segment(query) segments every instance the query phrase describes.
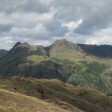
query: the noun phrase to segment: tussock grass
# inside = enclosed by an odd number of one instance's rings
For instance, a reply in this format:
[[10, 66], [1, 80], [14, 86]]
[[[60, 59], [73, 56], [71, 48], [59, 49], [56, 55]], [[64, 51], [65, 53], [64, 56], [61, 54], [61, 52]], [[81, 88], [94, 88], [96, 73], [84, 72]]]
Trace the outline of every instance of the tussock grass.
[[[46, 111], [48, 112], [60, 112], [60, 108], [61, 110], [61, 112], [67, 112], [65, 111], [72, 112], [80, 112], [80, 110], [84, 111], [85, 112], [111, 112], [112, 108], [112, 97], [110, 96], [108, 96], [101, 92], [95, 89], [77, 88], [70, 84], [61, 82], [61, 81], [54, 79], [52, 80], [42, 79], [28, 78], [16, 77], [14, 78], [3, 78], [0, 80], [0, 84], [6, 86], [1, 86], [0, 88], [2, 88], [8, 90], [13, 91], [12, 96], [8, 94], [1, 94], [0, 92], [0, 98], [3, 103], [0, 103], [0, 104], [4, 104], [1, 108], [4, 106], [6, 109], [6, 102], [7, 102], [11, 101], [12, 103], [8, 103], [9, 107], [11, 107], [13, 103], [15, 105], [15, 102], [18, 104], [15, 108], [19, 108], [18, 106], [19, 104], [21, 106], [23, 110], [27, 108], [31, 110], [32, 108], [29, 107], [33, 107], [34, 111], [40, 104], [40, 107], [45, 108], [50, 111]], [[21, 99], [21, 95], [23, 96], [23, 93], [25, 97], [23, 97]], [[42, 112], [44, 112], [43, 109]], [[32, 104], [33, 101], [33, 106]]]
[[[27, 96], [23, 94], [11, 92], [6, 90], [0, 89], [0, 112], [71, 112], [71, 111], [64, 109], [63, 109], [56, 105], [52, 103], [49, 103], [33, 97]], [[82, 112], [77, 110], [79, 109], [75, 110], [77, 111], [74, 110], [74, 112]]]

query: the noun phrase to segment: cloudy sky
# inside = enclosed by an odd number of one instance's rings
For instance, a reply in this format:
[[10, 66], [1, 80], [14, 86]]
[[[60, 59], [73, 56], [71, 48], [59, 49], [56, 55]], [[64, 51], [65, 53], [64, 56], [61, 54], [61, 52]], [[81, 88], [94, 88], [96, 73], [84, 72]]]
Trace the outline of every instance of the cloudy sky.
[[26, 42], [36, 45], [37, 44], [41, 44], [45, 46], [50, 44], [56, 40], [57, 39], [64, 39], [62, 38], [69, 40], [73, 42], [89, 44], [108, 44], [112, 45], [112, 0], [0, 0], [0, 49], [10, 49], [17, 41]]

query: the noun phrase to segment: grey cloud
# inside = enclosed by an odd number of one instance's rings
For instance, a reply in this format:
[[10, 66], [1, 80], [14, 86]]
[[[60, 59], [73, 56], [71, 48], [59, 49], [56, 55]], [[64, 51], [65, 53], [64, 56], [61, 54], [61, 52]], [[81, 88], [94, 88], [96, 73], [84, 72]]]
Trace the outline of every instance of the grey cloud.
[[7, 0], [0, 0], [0, 11], [6, 13], [11, 13], [18, 10], [19, 7], [23, 4], [24, 4], [24, 2], [28, 1], [26, 0], [9, 0], [11, 1]]
[[26, 3], [22, 5], [23, 10], [26, 12], [32, 12], [45, 13], [50, 11], [50, 9], [47, 5], [43, 4], [39, 1], [37, 0], [38, 1], [34, 0], [28, 0], [28, 2], [26, 2]]
[[58, 21], [55, 20], [51, 21], [47, 24], [46, 25], [47, 30], [51, 33], [48, 35], [53, 36], [64, 36], [68, 30], [68, 28], [61, 25], [62, 24]]
[[87, 35], [94, 33], [96, 30], [100, 30], [100, 29], [108, 27], [112, 22], [112, 0], [97, 0], [99, 1], [95, 0], [94, 1], [86, 0], [68, 0], [70, 1], [66, 0], [57, 1], [59, 0], [55, 1], [53, 1], [53, 3], [54, 7], [58, 10], [55, 16], [55, 17], [60, 19], [65, 22], [67, 21], [71, 21], [75, 20], [74, 21], [79, 19], [82, 18], [83, 20], [82, 24], [76, 29], [75, 33], [77, 33]]
[[0, 11], [7, 13], [10, 13], [8, 14], [15, 12], [28, 12], [26, 13], [34, 12], [41, 13], [45, 13], [50, 11], [50, 7], [45, 4], [42, 3], [38, 0], [9, 0], [11, 1], [7, 0], [0, 0]]
[[11, 24], [6, 24], [8, 25], [1, 24], [0, 27], [0, 33], [8, 32], [12, 29], [13, 25]]
[[112, 6], [111, 8], [112, 1], [107, 0], [106, 3], [100, 6], [96, 7], [94, 7], [95, 9], [92, 13], [88, 14], [89, 15], [85, 17], [82, 24], [77, 28], [75, 32], [80, 33], [78, 34], [89, 35], [95, 32], [96, 31], [100, 31], [102, 29], [110, 27], [112, 23], [112, 13], [111, 15], [112, 11]]

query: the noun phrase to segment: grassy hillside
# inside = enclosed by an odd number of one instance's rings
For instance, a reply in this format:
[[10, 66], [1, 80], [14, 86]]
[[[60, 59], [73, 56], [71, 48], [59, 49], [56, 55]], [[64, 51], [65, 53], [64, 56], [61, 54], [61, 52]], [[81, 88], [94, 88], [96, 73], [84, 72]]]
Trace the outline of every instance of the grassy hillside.
[[[1, 89], [0, 90], [0, 112], [46, 112], [44, 111], [49, 112], [72, 112], [69, 110], [67, 110], [63, 108], [59, 107], [59, 106], [52, 103], [49, 103], [39, 99], [29, 96], [19, 93], [16, 93]], [[83, 112], [79, 110], [74, 108], [74, 112]]]
[[[55, 108], [63, 109], [60, 111], [63, 112], [62, 110], [65, 109], [66, 111], [75, 112], [75, 109], [77, 111], [76, 112], [80, 112], [79, 110], [86, 112], [111, 112], [112, 108], [112, 97], [108, 96], [107, 97], [104, 93], [97, 91], [99, 90], [91, 89], [84, 89], [79, 87], [75, 87], [67, 83], [64, 83], [58, 80], [50, 80], [40, 79], [26, 78], [18, 77], [14, 77], [12, 78], [0, 78], [0, 88], [18, 93], [21, 93], [35, 98], [40, 99], [49, 103], [50, 103], [49, 106], [51, 106], [51, 110], [54, 104], [58, 106], [55, 106]], [[19, 97], [10, 97], [10, 99], [6, 97], [3, 97], [8, 99], [3, 101], [11, 100], [14, 101], [13, 98], [15, 99]], [[1, 100], [4, 95], [3, 93], [0, 98]], [[29, 102], [27, 99], [25, 102]], [[23, 101], [22, 99], [18, 101]], [[4, 101], [3, 104], [5, 103]], [[45, 105], [46, 107], [46, 102]], [[35, 102], [33, 103], [35, 104]], [[24, 105], [23, 103], [22, 105]], [[35, 105], [33, 106], [35, 107]]]

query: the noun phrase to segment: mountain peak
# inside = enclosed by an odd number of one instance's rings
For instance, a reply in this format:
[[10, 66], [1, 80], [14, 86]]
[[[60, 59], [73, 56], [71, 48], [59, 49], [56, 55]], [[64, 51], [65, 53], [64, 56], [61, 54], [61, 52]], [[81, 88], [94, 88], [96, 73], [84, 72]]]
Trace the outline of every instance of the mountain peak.
[[31, 46], [27, 43], [25, 42], [21, 44], [20, 47], [24, 48], [25, 47], [29, 47]]
[[17, 48], [18, 46], [22, 44], [21, 42], [17, 42], [14, 46], [13, 48]]
[[58, 44], [61, 43], [66, 44], [68, 41], [66, 39], [62, 39], [60, 40], [56, 40], [54, 44]]
[[62, 50], [67, 50], [65, 49], [73, 50], [77, 50], [77, 44], [74, 43], [66, 40], [67, 39], [62, 39], [60, 40], [56, 40], [54, 44], [51, 46], [55, 48], [55, 49]]
[[21, 48], [25, 48], [25, 47], [29, 48], [30, 46], [28, 43], [24, 42], [25, 43], [18, 42], [14, 45], [13, 49], [20, 47]]

